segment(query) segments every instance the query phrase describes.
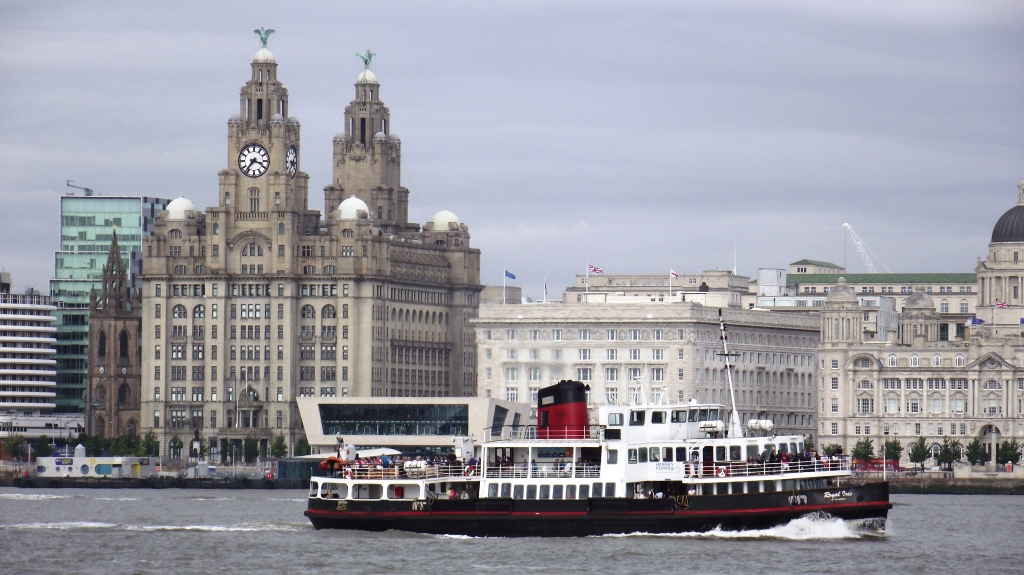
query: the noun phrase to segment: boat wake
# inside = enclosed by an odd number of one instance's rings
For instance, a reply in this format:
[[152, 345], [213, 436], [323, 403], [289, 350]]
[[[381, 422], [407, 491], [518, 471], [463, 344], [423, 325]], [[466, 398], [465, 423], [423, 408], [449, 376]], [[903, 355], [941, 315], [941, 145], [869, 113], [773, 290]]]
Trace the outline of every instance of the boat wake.
[[116, 531], [143, 532], [276, 532], [309, 531], [309, 526], [304, 523], [287, 524], [283, 523], [272, 524], [268, 523], [258, 524], [214, 525], [130, 525], [102, 522], [69, 522], [41, 523], [29, 523], [5, 525], [0, 525], [0, 531], [11, 530], [78, 530], [101, 529]]
[[22, 493], [4, 493], [0, 495], [0, 500], [18, 500], [25, 501], [48, 500], [66, 499], [75, 497], [75, 496]]
[[606, 537], [631, 537], [635, 536], [709, 539], [731, 539], [735, 540], [752, 539], [770, 539], [800, 541], [805, 540], [832, 540], [865, 538], [878, 535], [878, 531], [872, 522], [847, 521], [823, 514], [800, 517], [786, 524], [771, 528], [759, 530], [730, 531], [717, 528], [707, 532], [695, 532], [663, 534], [634, 533], [626, 535], [610, 535]]

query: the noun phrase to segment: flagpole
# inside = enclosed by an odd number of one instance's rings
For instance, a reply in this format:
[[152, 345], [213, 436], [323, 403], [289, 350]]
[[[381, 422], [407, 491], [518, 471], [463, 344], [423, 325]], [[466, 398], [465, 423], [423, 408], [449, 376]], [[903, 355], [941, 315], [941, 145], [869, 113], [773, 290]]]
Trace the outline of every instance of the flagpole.
[[547, 300], [547, 291], [546, 276], [544, 276], [543, 279], [543, 300], [541, 301], [546, 302]]
[[503, 270], [503, 306], [506, 302], [506, 292], [507, 274], [507, 270]]
[[671, 299], [672, 297], [672, 274], [670, 269], [668, 289], [668, 298]]
[[588, 294], [589, 292], [589, 271], [590, 267], [589, 262], [586, 264], [585, 271], [585, 293]]

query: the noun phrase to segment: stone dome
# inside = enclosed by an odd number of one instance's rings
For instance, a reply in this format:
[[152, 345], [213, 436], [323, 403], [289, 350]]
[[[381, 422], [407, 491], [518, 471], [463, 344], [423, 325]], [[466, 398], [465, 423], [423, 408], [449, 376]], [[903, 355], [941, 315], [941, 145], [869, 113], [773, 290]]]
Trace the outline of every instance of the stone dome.
[[455, 223], [456, 227], [460, 224], [458, 217], [453, 212], [446, 210], [442, 210], [433, 216], [431, 222], [435, 231], [449, 231], [451, 223]]
[[377, 132], [374, 136], [373, 140], [376, 141], [387, 141], [388, 137], [387, 136], [384, 132]]
[[848, 285], [844, 277], [840, 277], [835, 286], [830, 289], [826, 301], [827, 304], [836, 303], [849, 303], [858, 304], [858, 300], [853, 287]]
[[288, 116], [287, 123], [290, 125], [300, 125], [300, 124], [299, 120], [295, 117], [294, 116], [290, 116], [289, 118]]
[[378, 84], [377, 78], [373, 72], [368, 69], [366, 69], [358, 75], [356, 82], [358, 84]]
[[189, 211], [193, 217], [196, 211], [196, 205], [191, 201], [183, 197], [179, 197], [168, 204], [166, 208], [167, 215], [167, 219], [172, 220], [185, 220], [190, 216]]
[[389, 139], [394, 142], [398, 143], [402, 142], [401, 141], [397, 134], [392, 133], [389, 135]]
[[274, 56], [267, 48], [263, 47], [254, 55], [254, 62], [259, 62], [264, 63], [271, 62], [275, 62]]
[[343, 220], [350, 220], [359, 219], [359, 211], [362, 211], [369, 215], [369, 209], [365, 202], [357, 197], [353, 196], [341, 202], [335, 212], [335, 218]]
[[999, 219], [992, 230], [991, 243], [1020, 243], [1024, 242], [1024, 205], [1018, 205], [1005, 212]]
[[333, 138], [333, 141], [344, 141], [348, 139], [347, 134], [344, 132], [337, 132]]
[[282, 114], [278, 113], [275, 113], [272, 117], [271, 119], [271, 123], [276, 124], [281, 124], [285, 123], [285, 120]]
[[912, 294], [908, 298], [904, 306], [904, 310], [916, 310], [935, 311], [935, 305], [932, 297], [927, 294], [922, 286], [917, 286]]
[[230, 124], [241, 124], [242, 122], [241, 116], [238, 114], [233, 114], [235, 115], [230, 116], [228, 120], [229, 125]]

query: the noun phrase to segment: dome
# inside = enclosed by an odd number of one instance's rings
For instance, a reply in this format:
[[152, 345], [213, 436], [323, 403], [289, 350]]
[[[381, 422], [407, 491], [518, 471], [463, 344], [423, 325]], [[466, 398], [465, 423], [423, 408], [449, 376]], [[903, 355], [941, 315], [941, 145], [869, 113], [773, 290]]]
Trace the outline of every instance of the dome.
[[368, 69], [366, 69], [358, 75], [356, 82], [358, 84], [377, 84], [378, 82], [377, 78], [373, 72]]
[[285, 121], [284, 117], [280, 113], [276, 113], [272, 116], [271, 121], [271, 123], [284, 123]]
[[229, 120], [228, 119], [229, 124], [241, 124], [242, 122], [241, 116], [239, 114], [235, 114], [231, 116], [230, 115]]
[[374, 141], [385, 141], [388, 139], [387, 135], [383, 132], [377, 132], [374, 136]]
[[395, 134], [393, 133], [389, 135], [389, 139], [394, 142], [400, 143], [401, 141], [399, 137]]
[[1017, 205], [1012, 208], [1003, 214], [994, 226], [991, 238], [991, 243], [1020, 243], [1024, 242], [1024, 205]]
[[858, 304], [858, 299], [852, 286], [848, 286], [844, 277], [840, 277], [835, 286], [830, 289], [826, 301], [827, 304], [836, 303], [849, 303]]
[[442, 210], [433, 216], [431, 222], [435, 231], [448, 231], [450, 228], [450, 224], [454, 223], [457, 227], [460, 223], [458, 217], [453, 212], [446, 210]]
[[343, 141], [347, 140], [347, 134], [344, 132], [340, 132], [336, 133], [333, 139], [335, 141]]
[[293, 125], [298, 125], [300, 124], [299, 120], [296, 117], [292, 116], [287, 118], [287, 122], [288, 124]]
[[917, 310], [934, 311], [935, 307], [933, 299], [925, 292], [923, 286], [916, 286], [914, 291], [908, 298], [905, 303], [904, 310]]
[[263, 47], [255, 54], [254, 58], [254, 62], [275, 62], [274, 56], [267, 48]]
[[166, 208], [167, 215], [167, 219], [174, 220], [184, 220], [188, 218], [190, 211], [194, 217], [197, 208], [193, 202], [183, 197], [179, 197], [168, 204]]
[[347, 220], [359, 219], [359, 211], [364, 211], [368, 216], [369, 210], [365, 202], [354, 196], [352, 196], [341, 202], [335, 213], [337, 219]]

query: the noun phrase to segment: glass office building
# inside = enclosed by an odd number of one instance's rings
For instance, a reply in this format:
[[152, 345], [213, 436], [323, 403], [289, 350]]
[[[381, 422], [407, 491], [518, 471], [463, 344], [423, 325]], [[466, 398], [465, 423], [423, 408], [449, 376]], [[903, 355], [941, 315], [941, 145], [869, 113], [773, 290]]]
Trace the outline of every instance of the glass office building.
[[89, 298], [91, 290], [100, 288], [103, 268], [115, 229], [130, 277], [130, 286], [135, 289], [142, 262], [141, 242], [143, 237], [152, 233], [156, 216], [167, 207], [168, 200], [148, 197], [79, 195], [69, 194], [61, 198], [60, 250], [55, 253], [55, 272], [50, 284], [51, 299], [55, 308], [54, 314], [57, 319], [57, 382], [56, 413], [84, 413], [88, 371]]

